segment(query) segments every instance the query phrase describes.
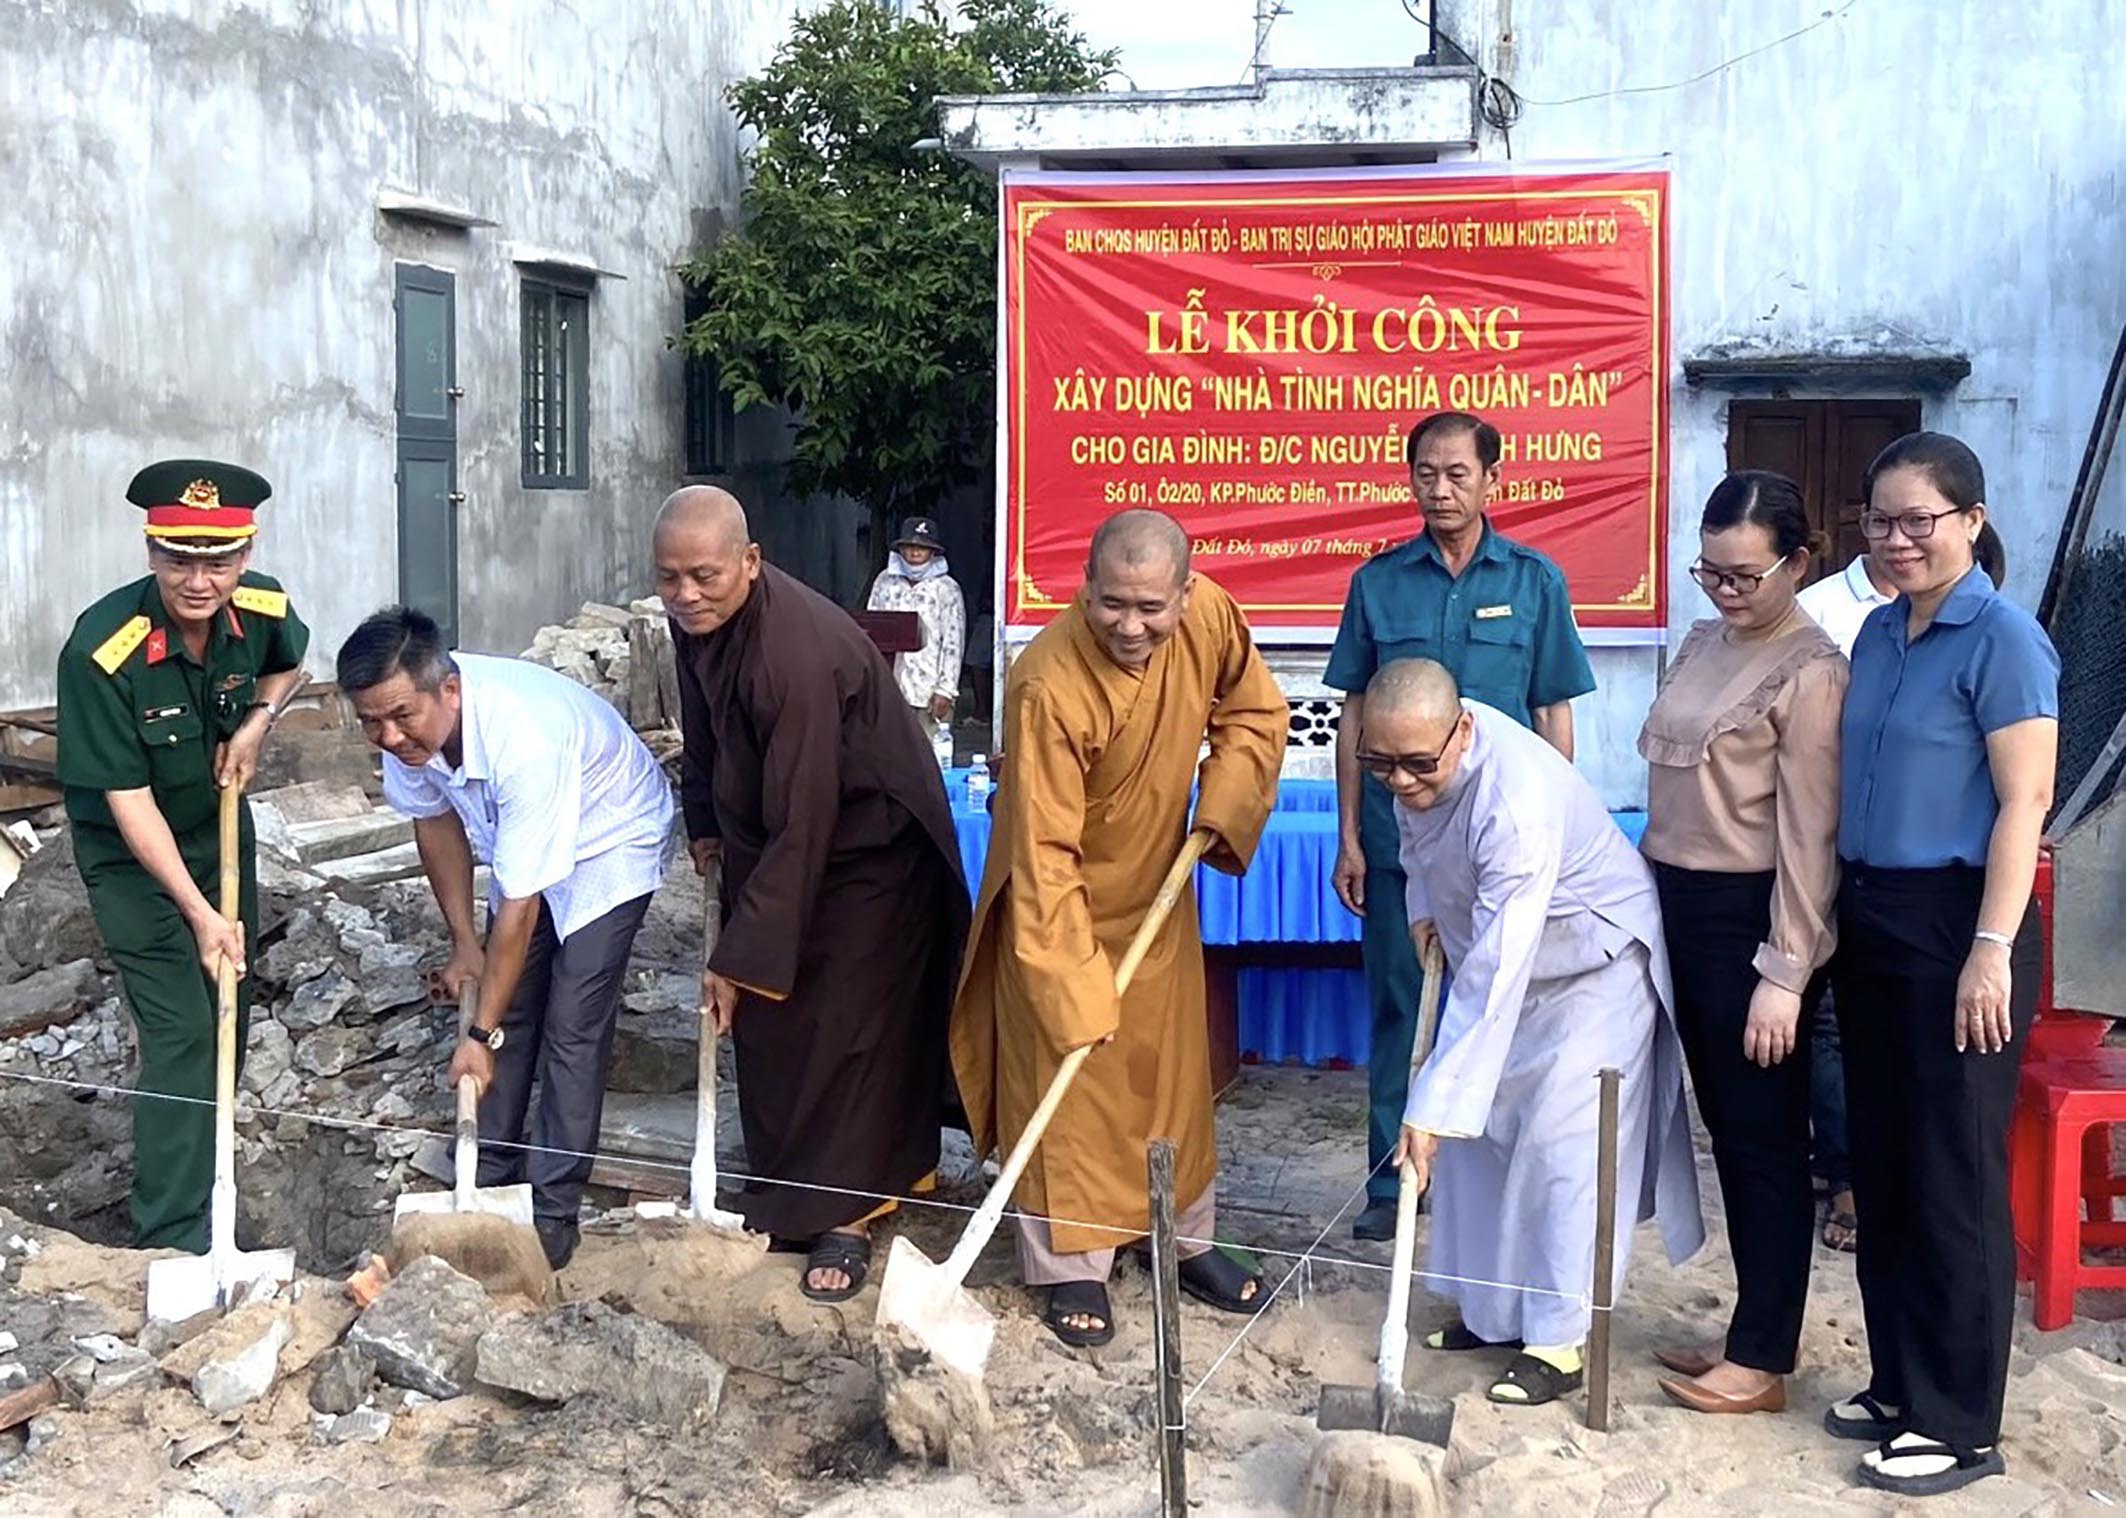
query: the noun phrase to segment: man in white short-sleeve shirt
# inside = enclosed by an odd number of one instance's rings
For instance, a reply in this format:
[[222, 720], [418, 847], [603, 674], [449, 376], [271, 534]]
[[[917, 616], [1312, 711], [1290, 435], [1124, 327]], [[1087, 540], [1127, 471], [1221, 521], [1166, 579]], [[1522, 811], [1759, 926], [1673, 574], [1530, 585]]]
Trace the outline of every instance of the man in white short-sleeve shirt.
[[1801, 591], [1797, 598], [1800, 608], [1828, 634], [1849, 657], [1865, 618], [1876, 608], [1896, 599], [1895, 587], [1877, 584], [1867, 553], [1855, 557], [1841, 572], [1824, 576]]
[[[431, 979], [438, 998], [455, 999], [468, 980], [478, 984], [477, 1020], [456, 1050], [449, 1078], [471, 1077], [480, 1088], [481, 1187], [531, 1181], [536, 1227], [555, 1269], [574, 1253], [581, 1197], [597, 1142], [616, 1017], [632, 943], [663, 872], [673, 808], [670, 786], [646, 747], [605, 700], [551, 670], [513, 659], [448, 652], [432, 619], [402, 606], [362, 622], [339, 651], [337, 675], [369, 741], [382, 751], [385, 800], [413, 820], [422, 864], [453, 937], [453, 956]], [[483, 946], [472, 909], [474, 861], [490, 864], [489, 929]], [[527, 1140], [526, 1117], [535, 1077], [540, 1086], [539, 1111]]]

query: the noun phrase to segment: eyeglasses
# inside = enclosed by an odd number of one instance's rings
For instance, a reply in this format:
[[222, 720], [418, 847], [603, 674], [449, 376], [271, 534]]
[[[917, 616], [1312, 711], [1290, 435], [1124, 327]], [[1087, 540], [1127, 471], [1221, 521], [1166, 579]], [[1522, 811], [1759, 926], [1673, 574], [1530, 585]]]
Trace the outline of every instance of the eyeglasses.
[[1864, 539], [1880, 540], [1888, 537], [1893, 525], [1900, 529], [1908, 540], [1918, 541], [1933, 536], [1936, 522], [1943, 517], [1962, 514], [1962, 507], [1939, 512], [1913, 512], [1893, 516], [1872, 511], [1862, 511], [1859, 520], [1859, 527]]
[[1384, 782], [1389, 781], [1398, 769], [1415, 778], [1425, 778], [1435, 773], [1446, 750], [1454, 741], [1451, 736], [1441, 749], [1431, 754], [1392, 755], [1362, 752], [1357, 756], [1359, 765], [1363, 771]]
[[1745, 597], [1752, 595], [1758, 590], [1764, 580], [1784, 564], [1791, 555], [1783, 555], [1763, 572], [1741, 573], [1718, 570], [1704, 564], [1702, 560], [1694, 563], [1688, 571], [1692, 578], [1709, 593], [1721, 588], [1728, 588]]

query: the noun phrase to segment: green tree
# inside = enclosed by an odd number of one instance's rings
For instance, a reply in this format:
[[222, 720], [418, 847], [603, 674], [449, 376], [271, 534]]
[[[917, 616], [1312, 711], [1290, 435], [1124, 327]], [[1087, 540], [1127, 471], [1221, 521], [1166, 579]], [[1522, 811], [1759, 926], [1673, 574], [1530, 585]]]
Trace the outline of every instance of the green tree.
[[938, 137], [940, 95], [1091, 90], [1114, 68], [1115, 53], [1094, 50], [1046, 0], [960, 0], [950, 15], [932, 0], [905, 18], [880, 0], [835, 0], [802, 17], [763, 74], [732, 87], [728, 98], [741, 124], [756, 134], [741, 225], [679, 271], [708, 307], [677, 340], [684, 352], [712, 357], [735, 406], [780, 405], [797, 418], [788, 483], [800, 493], [844, 493], [870, 509], [873, 554], [880, 560], [896, 516], [932, 507], [947, 491], [982, 475], [993, 452], [996, 193], [994, 178], [918, 141]]

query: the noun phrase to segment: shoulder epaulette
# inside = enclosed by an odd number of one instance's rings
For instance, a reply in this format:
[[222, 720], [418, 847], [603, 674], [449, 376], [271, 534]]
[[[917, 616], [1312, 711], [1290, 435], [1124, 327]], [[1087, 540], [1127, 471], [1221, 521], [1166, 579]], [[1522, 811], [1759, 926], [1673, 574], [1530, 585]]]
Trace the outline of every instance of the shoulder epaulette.
[[125, 623], [93, 652], [92, 659], [107, 675], [113, 675], [147, 637], [152, 627], [151, 619], [142, 613], [133, 617]]
[[252, 586], [239, 586], [233, 594], [232, 604], [242, 610], [273, 618], [285, 618], [288, 613], [288, 598], [284, 592]]

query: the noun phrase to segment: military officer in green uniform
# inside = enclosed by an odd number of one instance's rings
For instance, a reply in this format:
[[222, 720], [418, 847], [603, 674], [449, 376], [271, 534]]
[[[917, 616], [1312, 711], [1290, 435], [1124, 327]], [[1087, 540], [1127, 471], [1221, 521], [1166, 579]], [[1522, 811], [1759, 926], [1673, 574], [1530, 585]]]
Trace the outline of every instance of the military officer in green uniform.
[[[276, 581], [248, 570], [257, 507], [271, 494], [268, 482], [250, 470], [206, 460], [172, 460], [142, 469], [128, 489], [128, 500], [145, 510], [149, 575], [104, 596], [78, 618], [58, 662], [58, 766], [78, 864], [105, 947], [118, 968], [132, 1008], [142, 1064], [134, 1107], [135, 1173], [131, 1210], [137, 1244], [206, 1251], [213, 1154], [217, 967], [225, 954], [244, 970], [245, 946], [258, 924], [254, 840], [247, 806], [241, 826], [241, 928], [229, 926], [219, 913], [218, 786], [248, 784], [279, 711], [301, 685], [308, 632]], [[239, 1028], [248, 1028], [248, 981], [239, 979]]]
[[1416, 537], [1371, 559], [1355, 572], [1323, 681], [1344, 693], [1336, 754], [1342, 838], [1333, 883], [1345, 906], [1364, 918], [1360, 948], [1370, 1003], [1368, 1203], [1352, 1226], [1356, 1238], [1378, 1240], [1393, 1237], [1399, 1178], [1390, 1164], [1407, 1095], [1421, 974], [1404, 907], [1406, 890], [1395, 809], [1381, 766], [1406, 758], [1423, 764], [1429, 756], [1386, 756], [1371, 751], [1363, 740], [1363, 692], [1380, 667], [1395, 660], [1422, 656], [1451, 670], [1464, 696], [1498, 709], [1573, 758], [1572, 699], [1596, 688], [1578, 633], [1564, 576], [1548, 557], [1497, 532], [1484, 513], [1500, 482], [1503, 445], [1498, 430], [1472, 414], [1441, 411], [1418, 422], [1407, 436], [1406, 460], [1424, 528]]

